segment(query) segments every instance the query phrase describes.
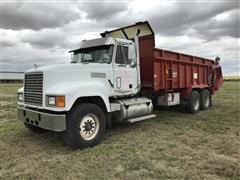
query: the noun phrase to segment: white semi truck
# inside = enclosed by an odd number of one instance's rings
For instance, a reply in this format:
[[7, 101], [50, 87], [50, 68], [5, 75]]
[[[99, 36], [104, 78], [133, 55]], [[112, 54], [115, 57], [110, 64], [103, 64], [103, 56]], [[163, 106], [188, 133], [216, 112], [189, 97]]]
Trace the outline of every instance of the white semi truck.
[[[24, 123], [26, 127], [35, 132], [39, 132], [43, 129], [60, 132], [64, 131], [64, 139], [66, 144], [74, 148], [82, 148], [92, 146], [98, 143], [103, 136], [107, 125], [113, 117], [116, 121], [127, 121], [132, 122], [144, 119], [155, 117], [152, 113], [153, 107], [151, 99], [143, 97], [136, 97], [141, 88], [139, 66], [138, 43], [135, 43], [131, 40], [108, 37], [86, 41], [82, 41], [80, 48], [72, 51], [72, 59], [70, 64], [57, 65], [47, 66], [29, 70], [25, 73], [24, 86], [18, 90], [18, 116]], [[136, 33], [135, 42], [138, 42], [138, 37]]]
[[[159, 85], [156, 81], [158, 72], [152, 71], [154, 59], [154, 49], [152, 44], [147, 42], [154, 42], [154, 34], [148, 22], [142, 22], [134, 25], [122, 28], [109, 32], [102, 33], [102, 38], [84, 41], [81, 42], [80, 48], [70, 51], [72, 54], [71, 64], [55, 65], [31, 69], [25, 72], [24, 86], [18, 90], [18, 116], [28, 129], [35, 132], [40, 132], [44, 130], [63, 132], [65, 144], [73, 148], [83, 148], [95, 145], [100, 141], [104, 134], [107, 127], [111, 127], [112, 121], [125, 122], [134, 122], [155, 117], [152, 113], [153, 109], [152, 99], [158, 105], [175, 105], [180, 103], [180, 94], [184, 96], [186, 88], [180, 89], [168, 88], [156, 89]], [[199, 95], [202, 91], [189, 91], [191, 98], [186, 98], [187, 106], [190, 112], [195, 113], [202, 107], [207, 108], [210, 104], [211, 100], [210, 91], [205, 88], [204, 98], [208, 100], [203, 101], [203, 95]], [[139, 42], [142, 43], [140, 49]]]

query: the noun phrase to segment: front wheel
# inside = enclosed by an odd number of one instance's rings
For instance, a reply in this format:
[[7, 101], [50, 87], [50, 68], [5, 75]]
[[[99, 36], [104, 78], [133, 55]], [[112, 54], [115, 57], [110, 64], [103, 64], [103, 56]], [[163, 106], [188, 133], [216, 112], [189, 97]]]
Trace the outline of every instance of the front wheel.
[[83, 103], [75, 106], [73, 108], [67, 115], [67, 129], [65, 133], [64, 134], [64, 142], [69, 146], [75, 149], [82, 148], [90, 147], [95, 145], [99, 143], [99, 142], [102, 138], [105, 132], [106, 126], [106, 119], [104, 113], [100, 107], [94, 104], [87, 103]]

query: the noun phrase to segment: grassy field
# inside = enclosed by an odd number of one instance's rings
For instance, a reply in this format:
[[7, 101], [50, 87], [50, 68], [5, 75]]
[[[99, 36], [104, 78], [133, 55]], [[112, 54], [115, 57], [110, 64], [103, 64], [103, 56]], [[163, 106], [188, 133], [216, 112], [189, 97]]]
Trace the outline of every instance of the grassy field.
[[240, 82], [240, 76], [224, 76], [224, 81], [236, 81]]
[[224, 76], [224, 80], [240, 80], [240, 76]]
[[225, 82], [223, 88], [213, 97], [213, 106], [208, 110], [195, 115], [189, 115], [173, 109], [156, 111], [157, 118], [133, 124], [126, 124], [116, 127], [112, 130], [107, 131], [105, 138], [95, 147], [83, 150], [72, 150], [64, 146], [60, 134], [50, 133], [39, 135], [30, 132], [17, 120], [16, 111], [16, 90], [22, 85], [18, 84], [1, 84], [0, 134], [0, 179], [112, 179], [239, 179], [240, 175], [240, 88], [240, 82]]

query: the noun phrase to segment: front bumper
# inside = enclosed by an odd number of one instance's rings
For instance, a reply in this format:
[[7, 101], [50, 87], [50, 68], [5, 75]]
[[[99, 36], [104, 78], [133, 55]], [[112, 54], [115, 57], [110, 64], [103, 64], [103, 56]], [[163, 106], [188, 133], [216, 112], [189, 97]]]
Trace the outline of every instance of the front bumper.
[[45, 129], [58, 132], [65, 131], [66, 129], [66, 115], [64, 114], [57, 114], [41, 112], [24, 108], [22, 107], [18, 107], [18, 118], [25, 123], [39, 127]]

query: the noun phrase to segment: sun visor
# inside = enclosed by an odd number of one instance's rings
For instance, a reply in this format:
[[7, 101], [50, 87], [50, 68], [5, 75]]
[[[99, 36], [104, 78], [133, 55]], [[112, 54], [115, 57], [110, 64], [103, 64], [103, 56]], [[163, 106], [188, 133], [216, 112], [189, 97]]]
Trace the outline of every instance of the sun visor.
[[105, 38], [101, 38], [89, 40], [85, 41], [87, 40], [82, 41], [80, 45], [80, 48], [69, 51], [69, 52], [73, 52], [78, 50], [81, 49], [86, 48], [99, 46], [104, 45], [109, 45], [114, 43], [112, 39], [113, 38], [107, 37], [103, 37]]
[[133, 25], [124, 27], [110, 31], [108, 31], [101, 33], [102, 38], [103, 37], [107, 37], [110, 36], [114, 38], [129, 39], [133, 39], [135, 37], [138, 30], [139, 28], [140, 32], [139, 37], [147, 36], [152, 35], [154, 35], [154, 33], [150, 25], [147, 21], [143, 22], [139, 22]]

